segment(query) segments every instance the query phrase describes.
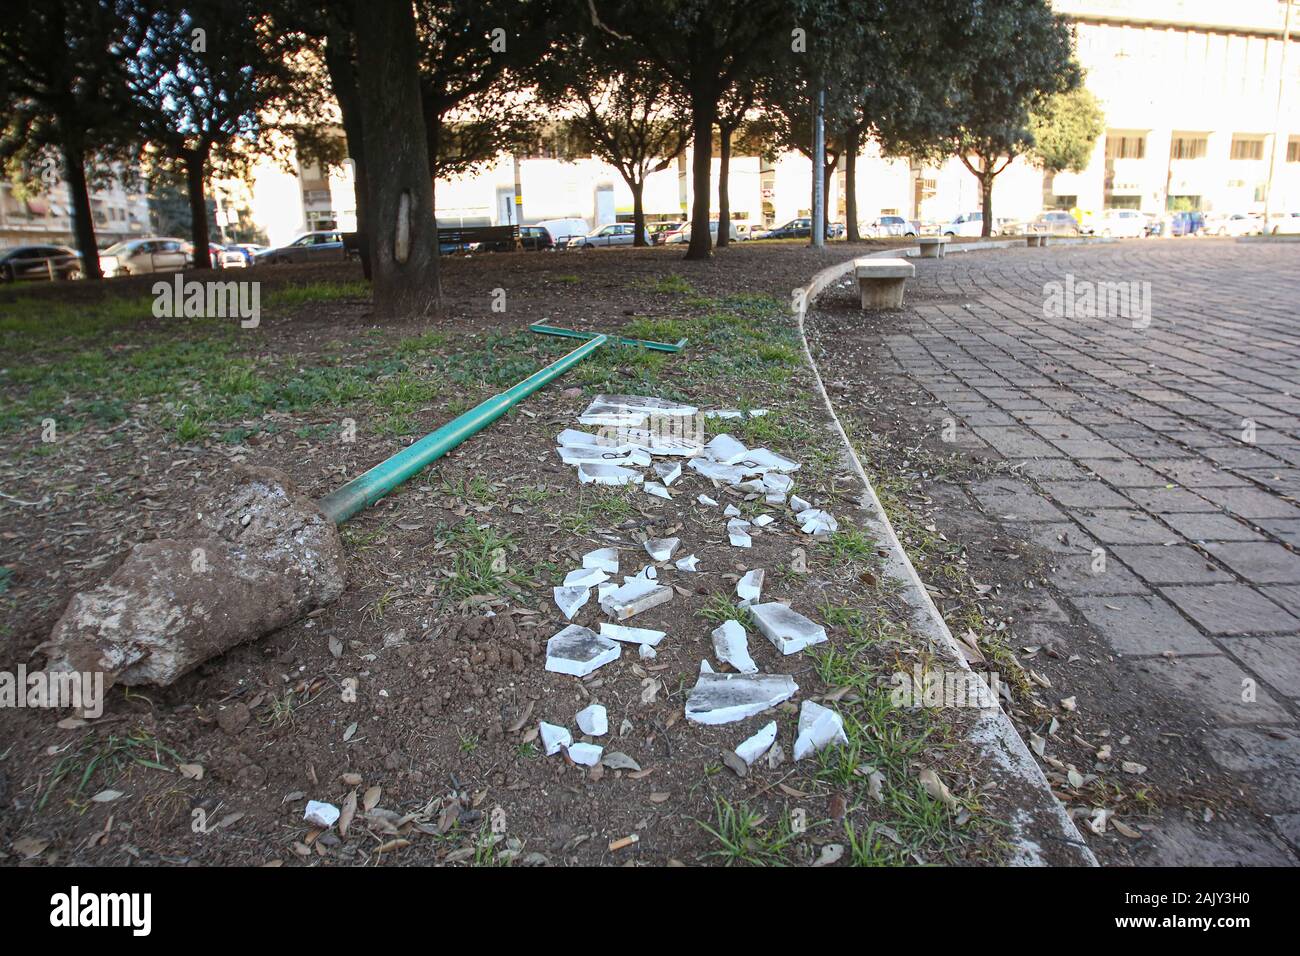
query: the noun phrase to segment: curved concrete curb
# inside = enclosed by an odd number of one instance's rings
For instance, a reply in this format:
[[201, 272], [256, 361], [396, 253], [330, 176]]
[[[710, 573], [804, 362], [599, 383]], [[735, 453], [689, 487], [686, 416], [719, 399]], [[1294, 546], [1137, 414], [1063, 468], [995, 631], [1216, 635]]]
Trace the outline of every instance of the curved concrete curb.
[[[918, 632], [947, 648], [952, 659], [963, 670], [974, 673], [903, 547], [861, 463], [827, 393], [806, 336], [805, 319], [808, 308], [825, 289], [853, 270], [853, 259], [818, 272], [807, 286], [794, 290], [795, 311], [805, 356], [814, 374], [816, 388], [865, 491], [861, 505], [867, 513], [866, 525], [889, 547], [884, 572], [903, 584], [902, 595], [912, 611], [912, 625]], [[999, 707], [980, 709], [970, 740], [1003, 771], [1021, 781], [1040, 796], [1039, 828], [1047, 824], [1060, 830], [1054, 837], [1074, 850], [1080, 865], [1097, 866], [1098, 861], [1055, 796], [1044, 774], [1006, 713]], [[1008, 822], [1014, 849], [1013, 865], [1045, 865], [1040, 845], [1027, 833], [1033, 817], [1024, 811]], [[946, 254], [1018, 247], [1023, 247], [1023, 241], [990, 240], [951, 245]], [[920, 256], [919, 246], [903, 247], [853, 257]], [[1102, 241], [1061, 239], [1060, 244]]]

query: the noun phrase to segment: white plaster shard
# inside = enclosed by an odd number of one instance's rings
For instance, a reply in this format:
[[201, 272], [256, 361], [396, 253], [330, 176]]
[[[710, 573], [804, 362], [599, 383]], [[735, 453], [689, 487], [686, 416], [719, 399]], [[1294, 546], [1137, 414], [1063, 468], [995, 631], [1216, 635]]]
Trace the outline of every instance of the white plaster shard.
[[670, 486], [682, 475], [682, 467], [680, 462], [655, 462], [653, 466], [653, 470], [665, 486]]
[[603, 622], [600, 625], [600, 634], [613, 640], [641, 645], [656, 646], [666, 636], [666, 632], [650, 629], [633, 627]]
[[749, 610], [759, 631], [784, 655], [795, 653], [809, 646], [825, 642], [827, 638], [825, 628], [781, 603], [771, 602], [751, 606]]
[[702, 662], [696, 685], [689, 691], [685, 707], [685, 716], [692, 722], [709, 725], [725, 724], [748, 718], [776, 706], [794, 695], [799, 690], [791, 676], [783, 674], [719, 674], [706, 670], [707, 662]]
[[601, 704], [592, 704], [577, 713], [575, 720], [581, 732], [590, 736], [604, 736], [608, 731], [608, 720], [607, 709]]
[[727, 529], [729, 540], [732, 546], [743, 548], [751, 548], [752, 540], [748, 532], [750, 525], [749, 521], [733, 518], [728, 522]]
[[588, 601], [590, 597], [590, 588], [583, 586], [558, 586], [553, 588], [553, 599], [567, 621], [572, 619], [576, 614]]
[[616, 574], [619, 566], [618, 549], [614, 548], [604, 548], [591, 551], [582, 556], [582, 568], [598, 568], [611, 575]]
[[552, 756], [573, 743], [570, 731], [564, 727], [539, 720], [539, 734], [543, 747], [544, 753], [548, 756]]
[[548, 640], [545, 670], [583, 678], [605, 664], [618, 659], [621, 652], [619, 644], [585, 627], [570, 625]]
[[644, 491], [653, 496], [668, 500], [672, 500], [672, 496], [664, 485], [659, 483], [646, 481], [642, 486]]
[[340, 816], [339, 808], [331, 804], [313, 800], [309, 800], [304, 811], [304, 822], [317, 827], [328, 829], [336, 823]]
[[649, 539], [643, 544], [647, 552], [655, 561], [669, 561], [681, 542], [679, 537], [661, 539]]
[[699, 559], [692, 553], [682, 558], [678, 559], [674, 562], [675, 566], [679, 571], [688, 572], [698, 572]]
[[778, 729], [776, 721], [771, 721], [756, 733], [741, 743], [735, 750], [736, 755], [747, 765], [751, 765], [768, 751], [776, 740]]
[[568, 747], [567, 752], [570, 759], [576, 764], [589, 767], [594, 766], [598, 763], [603, 752], [603, 748], [594, 744], [579, 742]]
[[598, 464], [589, 464], [585, 463], [578, 466], [578, 475], [581, 483], [611, 486], [619, 486], [642, 482], [642, 477], [639, 473], [624, 467], [616, 465]]
[[568, 588], [580, 587], [590, 588], [609, 580], [609, 574], [600, 567], [585, 567], [568, 572], [563, 582], [563, 587]]
[[743, 627], [736, 620], [728, 620], [712, 631], [711, 635], [716, 658], [722, 663], [728, 664], [741, 673], [748, 674], [757, 673], [758, 667], [749, 655], [747, 641], [747, 635]]
[[756, 602], [760, 599], [765, 573], [763, 569], [754, 569], [749, 571], [737, 582], [736, 591], [737, 595], [740, 599], [740, 606], [746, 607]]
[[617, 621], [625, 620], [656, 606], [671, 600], [673, 593], [672, 588], [659, 585], [652, 581], [639, 576], [628, 580], [620, 587], [603, 597], [600, 602], [602, 609]]
[[797, 761], [834, 744], [848, 744], [842, 718], [837, 712], [809, 700], [802, 703], [798, 727], [798, 735], [794, 745], [793, 758]]

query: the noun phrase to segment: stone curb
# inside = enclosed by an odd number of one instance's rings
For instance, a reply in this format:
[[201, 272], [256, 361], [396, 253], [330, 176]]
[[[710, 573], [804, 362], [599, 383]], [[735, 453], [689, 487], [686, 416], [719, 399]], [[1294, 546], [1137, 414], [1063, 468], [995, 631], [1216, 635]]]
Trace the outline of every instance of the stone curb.
[[[865, 492], [862, 503], [867, 525], [887, 546], [890, 553], [885, 562], [885, 573], [903, 583], [902, 596], [913, 611], [912, 627], [948, 650], [952, 659], [963, 671], [973, 672], [906, 553], [856, 453], [826, 391], [805, 333], [805, 316], [810, 305], [828, 287], [852, 272], [854, 259], [895, 256], [919, 257], [919, 246], [905, 246], [859, 256], [818, 272], [807, 285], [794, 291], [799, 332], [806, 359], [813, 370], [816, 387]], [[1098, 861], [1053, 793], [1040, 767], [1006, 713], [1000, 707], [977, 710], [978, 717], [969, 739], [1004, 773], [1021, 781], [1038, 799], [1034, 814], [1022, 812], [1008, 822], [1013, 849], [1012, 865], [1046, 866], [1041, 846], [1030, 831], [1035, 822], [1040, 835], [1044, 826], [1057, 830], [1050, 837], [1075, 855], [1077, 865], [1098, 866]], [[950, 245], [945, 254], [1024, 247], [1023, 240], [988, 240]], [[1068, 245], [1101, 242], [1109, 240], [1060, 238], [1053, 244]]]

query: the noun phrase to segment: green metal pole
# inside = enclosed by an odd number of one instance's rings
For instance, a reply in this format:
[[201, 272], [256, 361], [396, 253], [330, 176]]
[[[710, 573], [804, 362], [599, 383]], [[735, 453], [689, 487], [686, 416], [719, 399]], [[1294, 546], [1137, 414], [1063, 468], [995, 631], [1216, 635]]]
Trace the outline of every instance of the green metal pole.
[[[621, 345], [634, 346], [656, 351], [671, 352], [680, 352], [688, 343], [688, 339], [683, 338], [676, 343], [668, 343], [614, 336], [611, 340]], [[598, 333], [585, 332], [549, 326], [542, 324], [531, 324], [528, 329], [535, 333], [569, 338], [590, 339], [595, 337]]]
[[341, 524], [391, 491], [412, 476], [499, 418], [514, 405], [555, 379], [607, 341], [606, 335], [597, 335], [581, 346], [507, 390], [483, 402], [329, 494], [319, 502], [321, 509], [337, 524]]

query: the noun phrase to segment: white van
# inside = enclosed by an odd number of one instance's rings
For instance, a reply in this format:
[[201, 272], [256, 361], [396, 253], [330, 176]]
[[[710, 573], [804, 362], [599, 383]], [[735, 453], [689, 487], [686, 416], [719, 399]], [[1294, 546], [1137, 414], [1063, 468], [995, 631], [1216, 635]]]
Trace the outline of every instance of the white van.
[[563, 249], [570, 238], [585, 237], [590, 233], [591, 228], [583, 218], [560, 218], [540, 221], [532, 225], [548, 230], [556, 249]]

